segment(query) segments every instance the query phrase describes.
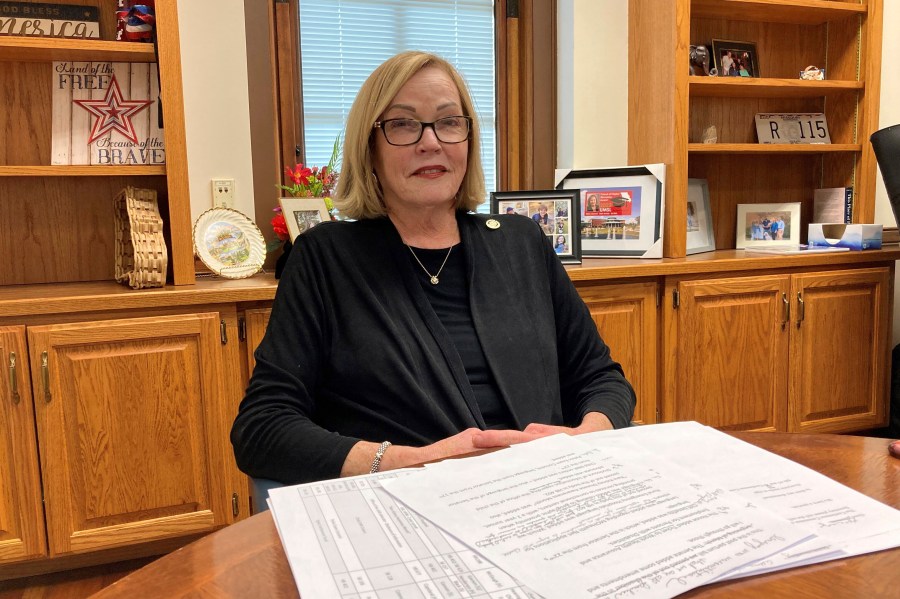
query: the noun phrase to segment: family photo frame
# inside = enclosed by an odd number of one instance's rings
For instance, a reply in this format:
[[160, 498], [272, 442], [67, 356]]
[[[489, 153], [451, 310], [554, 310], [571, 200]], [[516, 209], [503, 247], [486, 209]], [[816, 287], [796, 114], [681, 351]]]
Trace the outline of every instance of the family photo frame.
[[316, 225], [331, 219], [324, 199], [320, 197], [282, 197], [279, 201], [288, 231], [290, 241], [293, 242], [298, 236]]
[[566, 171], [560, 179], [556, 189], [578, 190], [580, 207], [578, 216], [582, 256], [627, 257], [661, 257], [661, 228], [663, 204], [664, 165], [638, 166]]
[[800, 244], [801, 232], [801, 203], [737, 204], [737, 214], [736, 249], [788, 246], [795, 246]]
[[714, 67], [719, 77], [745, 77], [760, 78], [759, 62], [756, 44], [752, 42], [736, 41], [713, 39], [711, 44]]
[[686, 254], [689, 255], [711, 251], [716, 249], [713, 223], [709, 195], [708, 182], [704, 179], [688, 179], [687, 205], [686, 210], [687, 214], [686, 223], [687, 230], [686, 237]]
[[577, 189], [569, 190], [556, 190], [509, 191], [491, 192], [491, 213], [496, 214], [516, 214], [530, 218], [536, 222], [550, 241], [556, 254], [563, 263], [581, 263], [581, 247], [579, 233], [579, 193]]

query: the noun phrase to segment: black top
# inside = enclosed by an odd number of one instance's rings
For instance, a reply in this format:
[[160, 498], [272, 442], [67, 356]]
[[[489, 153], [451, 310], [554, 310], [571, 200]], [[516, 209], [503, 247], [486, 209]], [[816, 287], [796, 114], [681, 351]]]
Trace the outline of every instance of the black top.
[[[323, 222], [297, 238], [281, 278], [265, 336], [255, 353], [256, 365], [231, 433], [237, 464], [247, 474], [291, 484], [337, 477], [350, 449], [360, 440], [422, 447], [472, 427], [487, 427], [455, 343], [432, 307], [421, 284], [422, 274], [388, 217], [348, 222]], [[487, 364], [516, 429], [521, 430], [531, 422], [575, 426], [587, 412], [603, 412], [617, 428], [629, 425], [636, 399], [618, 364], [612, 361], [590, 314], [538, 224], [516, 215], [489, 217], [458, 212], [457, 221], [463, 248], [471, 318]]]
[[[448, 252], [448, 248], [440, 249], [411, 248], [423, 265], [418, 264], [411, 252], [410, 259], [429, 302], [449, 335], [461, 359], [487, 429], [507, 429], [515, 427], [508, 408], [504, 403], [494, 380], [472, 319], [469, 303], [468, 286], [465, 279], [465, 264], [463, 243], [458, 243]], [[439, 283], [433, 286], [428, 275], [434, 275], [440, 271]]]

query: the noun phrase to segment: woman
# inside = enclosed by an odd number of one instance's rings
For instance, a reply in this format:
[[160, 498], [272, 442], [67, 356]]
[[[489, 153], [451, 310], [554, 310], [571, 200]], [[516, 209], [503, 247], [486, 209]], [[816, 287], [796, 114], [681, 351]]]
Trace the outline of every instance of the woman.
[[256, 352], [256, 366], [231, 434], [238, 465], [249, 475], [293, 483], [386, 470], [490, 447], [500, 447], [559, 432], [576, 433], [627, 426], [633, 414], [634, 394], [608, 350], [540, 227], [529, 219], [503, 215], [491, 218], [468, 213], [485, 197], [474, 108], [461, 77], [445, 60], [422, 52], [407, 52], [387, 60], [365, 81], [349, 114], [336, 202], [342, 213], [357, 222], [325, 222], [299, 237], [281, 279], [266, 336]]

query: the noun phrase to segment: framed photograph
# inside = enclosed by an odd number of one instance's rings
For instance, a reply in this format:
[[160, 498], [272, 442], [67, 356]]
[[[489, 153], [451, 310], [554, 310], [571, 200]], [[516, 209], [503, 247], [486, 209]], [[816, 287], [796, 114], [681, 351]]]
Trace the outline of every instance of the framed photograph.
[[580, 198], [579, 225], [582, 256], [643, 256], [660, 237], [661, 222], [662, 182], [645, 166], [571, 171], [558, 184], [559, 189], [579, 190]]
[[713, 39], [711, 43], [714, 65], [719, 77], [760, 77], [760, 73], [756, 43], [748, 42], [721, 40]]
[[295, 240], [297, 236], [318, 224], [327, 221], [331, 218], [323, 198], [307, 197], [284, 197], [279, 199], [291, 241]]
[[710, 206], [708, 183], [703, 179], [688, 179], [686, 253], [689, 255], [716, 250], [713, 224]]
[[491, 193], [491, 212], [495, 214], [517, 214], [531, 219], [538, 223], [550, 241], [555, 251], [563, 263], [581, 263], [581, 247], [579, 233], [579, 189], [563, 190], [511, 191]]
[[767, 204], [738, 204], [737, 213], [736, 248], [791, 246], [800, 244], [801, 228], [800, 216], [801, 212], [801, 203]]

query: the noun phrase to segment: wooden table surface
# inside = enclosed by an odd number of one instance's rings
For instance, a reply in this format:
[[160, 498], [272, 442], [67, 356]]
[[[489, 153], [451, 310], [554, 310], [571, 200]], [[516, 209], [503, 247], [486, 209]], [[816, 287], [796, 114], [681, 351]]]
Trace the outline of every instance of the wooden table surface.
[[[299, 597], [298, 593], [270, 513], [265, 512], [211, 534], [144, 567], [101, 591], [94, 598], [131, 597]], [[890, 550], [702, 587], [686, 593], [683, 597], [776, 599], [782, 597], [791, 599], [856, 598], [900, 598], [900, 548]], [[900, 508], [900, 460], [888, 455], [888, 440], [853, 436], [776, 433], [732, 433], [737, 437], [814, 469], [837, 481], [896, 508]]]

